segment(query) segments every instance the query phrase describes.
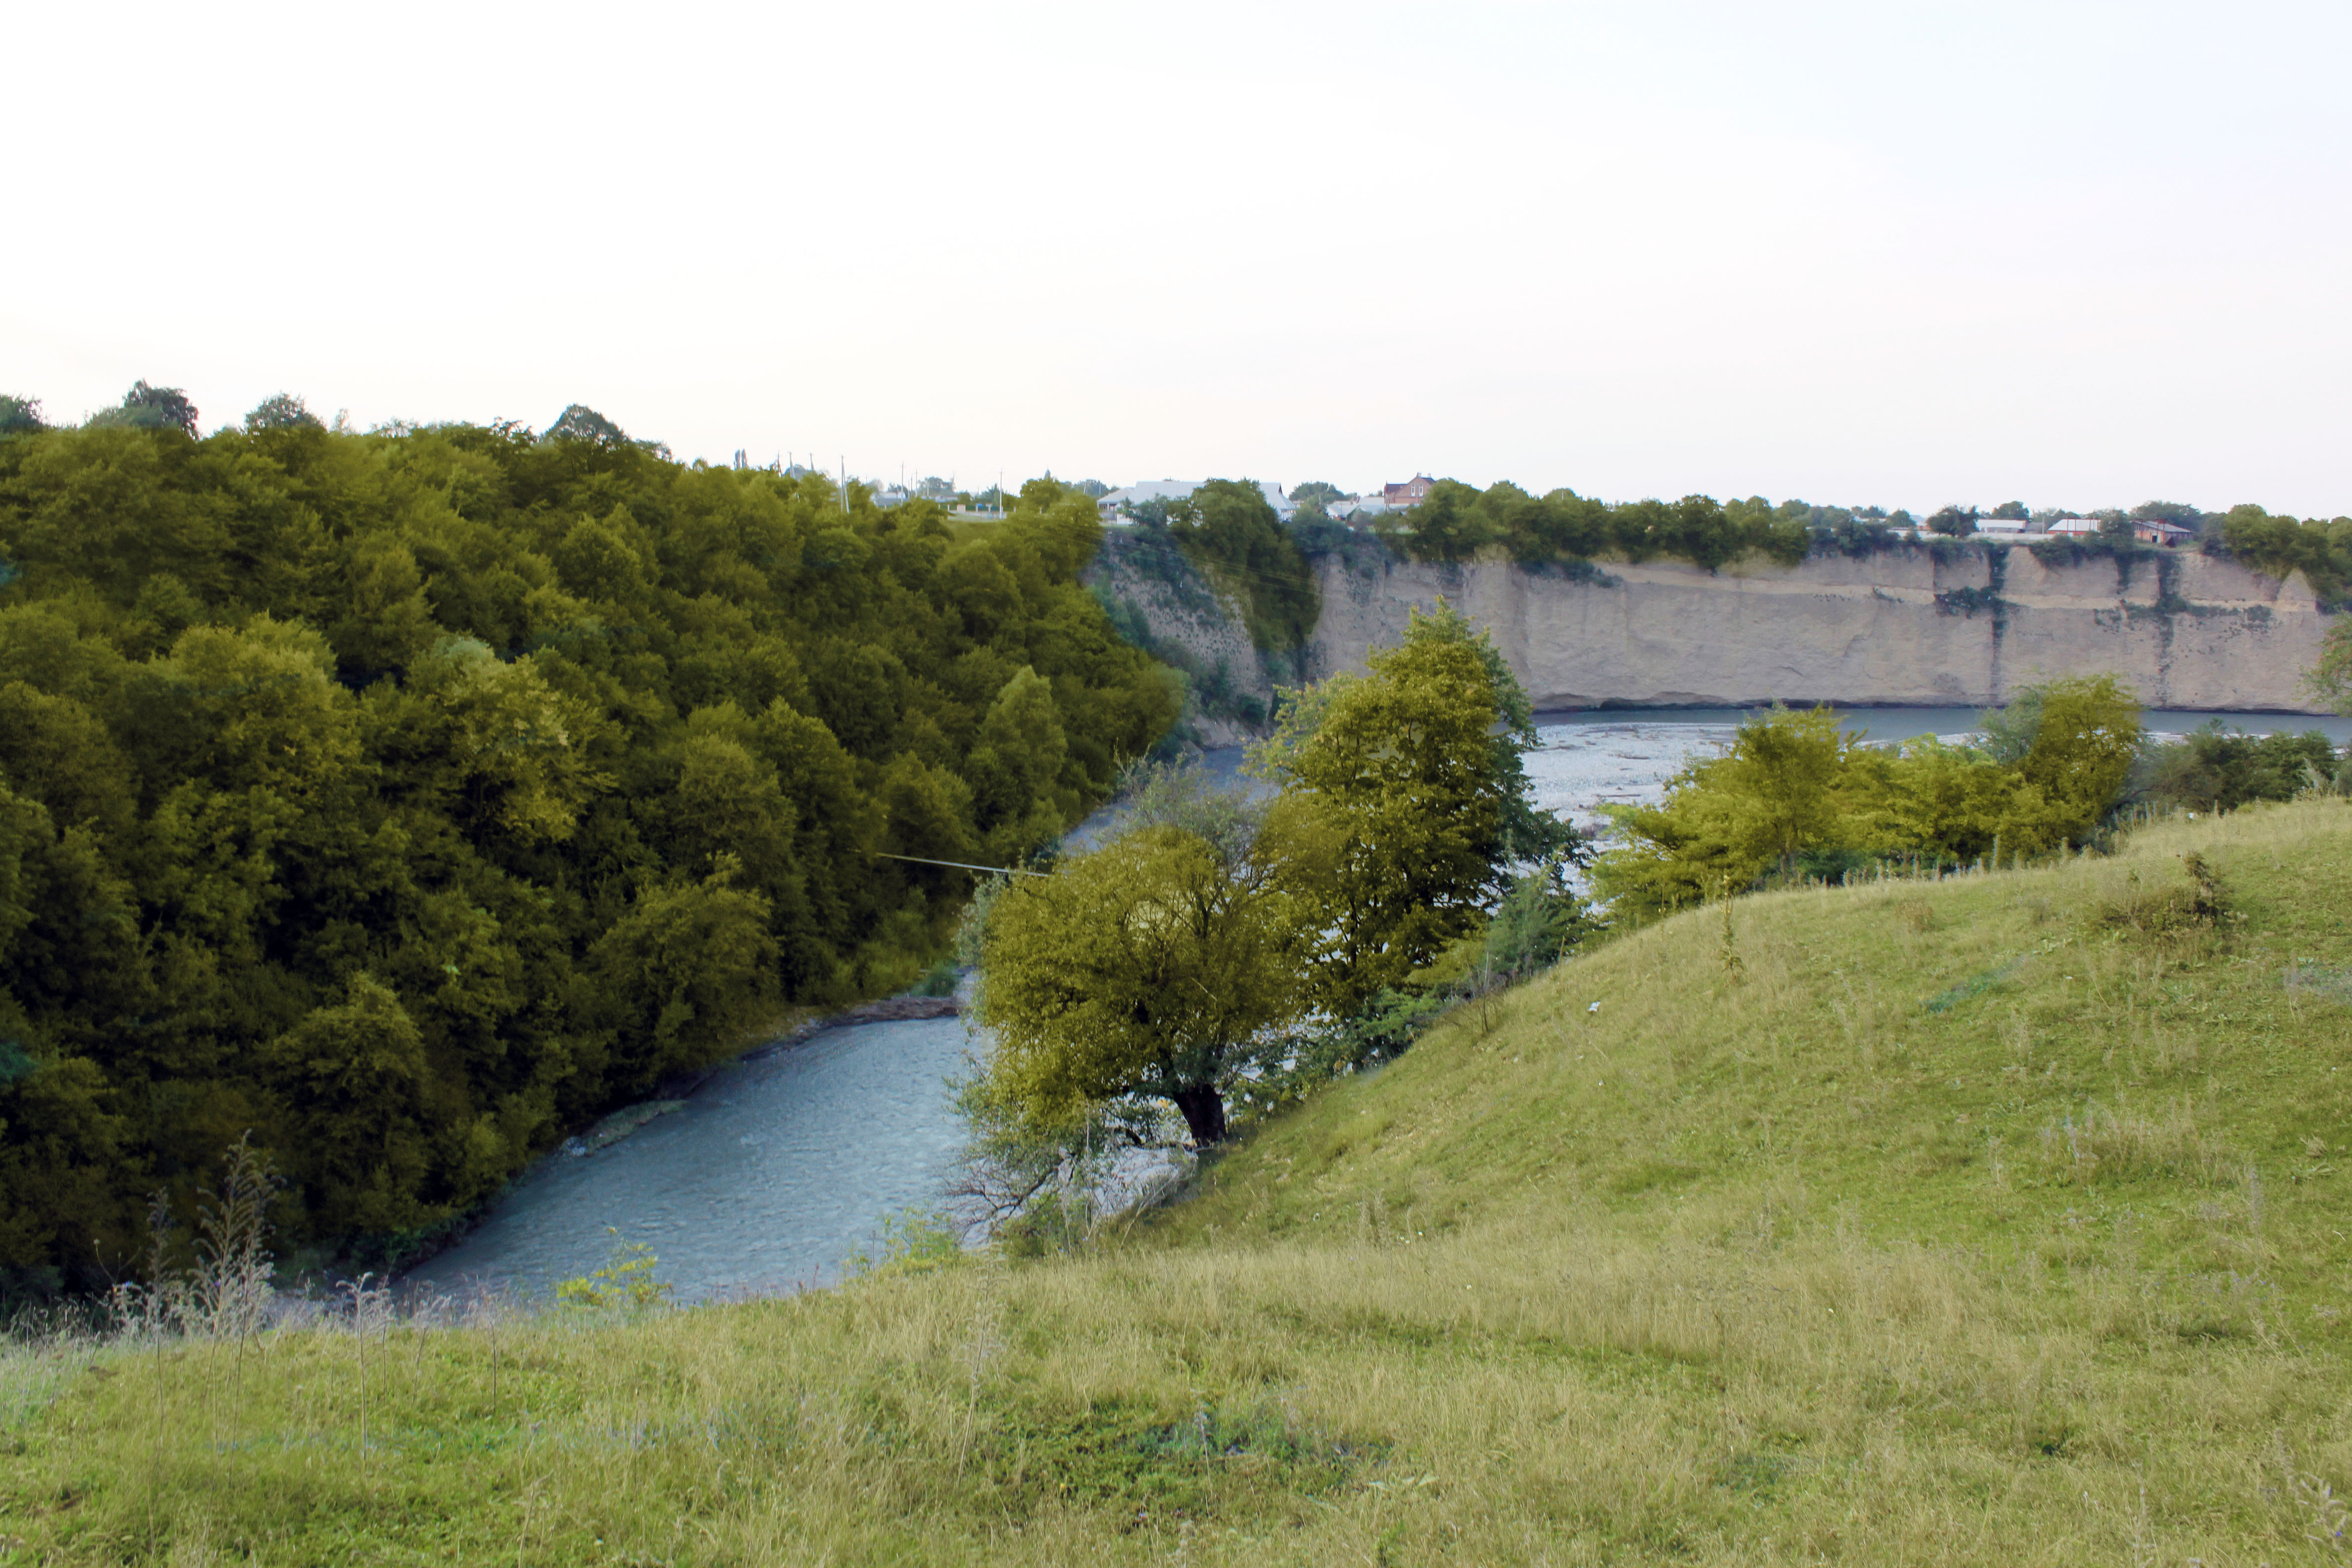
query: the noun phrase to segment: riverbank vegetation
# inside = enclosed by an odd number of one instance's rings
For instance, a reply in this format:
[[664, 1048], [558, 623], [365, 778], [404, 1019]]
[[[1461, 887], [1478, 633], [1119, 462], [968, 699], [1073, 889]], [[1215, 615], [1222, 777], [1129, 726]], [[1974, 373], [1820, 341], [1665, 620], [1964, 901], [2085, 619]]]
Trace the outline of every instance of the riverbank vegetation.
[[2249, 735], [2214, 722], [2185, 737], [2161, 742], [2142, 732], [2137, 700], [2111, 677], [2065, 679], [2024, 689], [2007, 708], [1983, 714], [1979, 734], [1958, 744], [1924, 736], [1894, 748], [1871, 745], [1843, 730], [1833, 710], [1772, 710], [1743, 725], [1725, 755], [1691, 763], [1672, 779], [1659, 805], [1613, 808], [1610, 815], [1629, 841], [1595, 862], [1593, 882], [1621, 917], [1641, 919], [1780, 881], [1843, 880], [1891, 864], [1909, 873], [2032, 860], [2112, 838], [2130, 811], [2224, 812], [2250, 803], [2344, 793], [2352, 784], [2352, 763], [2319, 731]]
[[1252, 769], [1278, 788], [1266, 799], [1187, 770], [1147, 772], [1134, 789], [1127, 818], [1110, 841], [1059, 861], [1050, 877], [1013, 879], [990, 889], [971, 915], [971, 953], [980, 969], [975, 1014], [993, 1040], [982, 1073], [965, 1094], [981, 1133], [980, 1162], [1024, 1172], [1052, 1168], [1109, 1132], [1134, 1143], [1173, 1106], [1197, 1148], [1225, 1136], [1227, 1095], [1264, 1081], [1303, 1052], [1294, 1031], [1312, 1016], [1327, 1034], [1402, 993], [1425, 993], [1449, 953], [1478, 943], [1515, 871], [1576, 848], [1573, 830], [1532, 808], [1519, 754], [1534, 739], [1528, 701], [1486, 636], [1444, 604], [1431, 616], [1414, 611], [1402, 644], [1371, 654], [1368, 669], [1290, 692], [1273, 737], [1254, 751]]
[[1843, 876], [1853, 865], [1887, 858], [1932, 868], [1990, 858], [2023, 860], [2082, 843], [2109, 818], [2143, 747], [2138, 705], [2111, 676], [2062, 680], [2027, 690], [2005, 710], [1987, 716], [1984, 743], [1955, 746], [1927, 736], [1890, 751], [1845, 731], [1832, 710], [1773, 710], [1742, 726], [1727, 754], [1691, 764], [1671, 779], [1660, 805], [1616, 808], [1611, 815], [1631, 841], [1595, 864], [1595, 886], [1631, 914], [1649, 915], [1748, 890], [1767, 876]]
[[841, 1289], [735, 1305], [393, 1320], [377, 1299], [242, 1338], [17, 1342], [1, 1365], [0, 1561], [1024, 1562], [1530, 1562], [2282, 1563], [2336, 1552], [2352, 1455], [2336, 1419], [2352, 1333], [2340, 1216], [2352, 959], [2352, 809], [2321, 799], [2139, 827], [2109, 857], [2072, 855], [2020, 869], [1769, 892], [1643, 925], [1442, 1022], [1407, 1056], [1246, 1127], [1182, 1203], [1030, 1262], [916, 1249]]
[[827, 1005], [902, 988], [942, 955], [973, 879], [933, 860], [1013, 863], [1077, 822], [1173, 721], [1178, 697], [1168, 673], [1123, 643], [1076, 577], [1100, 539], [1093, 502], [1047, 480], [1030, 484], [1003, 520], [959, 541], [929, 501], [886, 510], [818, 476], [682, 465], [580, 408], [544, 437], [512, 425], [339, 431], [278, 398], [237, 429], [195, 440], [184, 398], [142, 384], [117, 415], [69, 431], [20, 419], [0, 449], [0, 1272], [19, 1287], [102, 1282], [140, 1251], [151, 1192], [184, 1217], [220, 1150], [250, 1128], [289, 1173], [280, 1231], [299, 1249], [416, 1237], [485, 1199], [563, 1131], [725, 1054], [794, 1005]]

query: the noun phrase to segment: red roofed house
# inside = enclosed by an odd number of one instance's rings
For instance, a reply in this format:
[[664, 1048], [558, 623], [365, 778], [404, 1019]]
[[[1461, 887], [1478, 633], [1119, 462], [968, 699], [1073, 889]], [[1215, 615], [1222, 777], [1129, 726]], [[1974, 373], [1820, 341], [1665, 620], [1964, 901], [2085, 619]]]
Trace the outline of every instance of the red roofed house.
[[1425, 499], [1434, 481], [1426, 476], [1417, 475], [1410, 480], [1401, 483], [1386, 483], [1383, 487], [1383, 500], [1390, 508], [1404, 508], [1415, 505]]

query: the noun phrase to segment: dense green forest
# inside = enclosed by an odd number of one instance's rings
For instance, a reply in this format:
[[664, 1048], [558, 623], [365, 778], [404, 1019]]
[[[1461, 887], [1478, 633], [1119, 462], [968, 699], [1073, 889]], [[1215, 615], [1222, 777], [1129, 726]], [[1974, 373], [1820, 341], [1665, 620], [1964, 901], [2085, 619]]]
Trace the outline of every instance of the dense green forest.
[[123, 1267], [155, 1189], [185, 1206], [222, 1149], [249, 1130], [291, 1175], [284, 1228], [313, 1248], [419, 1234], [480, 1203], [572, 1124], [733, 1049], [793, 1004], [831, 1004], [904, 987], [940, 956], [971, 883], [965, 873], [884, 857], [1006, 863], [1056, 837], [1168, 731], [1181, 695], [1171, 674], [1120, 640], [1076, 576], [1100, 542], [1092, 501], [1039, 480], [1001, 522], [950, 524], [927, 501], [886, 510], [819, 478], [682, 465], [580, 409], [544, 438], [510, 424], [345, 434], [277, 399], [238, 429], [194, 439], [193, 418], [126, 402], [127, 415], [62, 431], [20, 419], [0, 449], [0, 1268], [90, 1277]]

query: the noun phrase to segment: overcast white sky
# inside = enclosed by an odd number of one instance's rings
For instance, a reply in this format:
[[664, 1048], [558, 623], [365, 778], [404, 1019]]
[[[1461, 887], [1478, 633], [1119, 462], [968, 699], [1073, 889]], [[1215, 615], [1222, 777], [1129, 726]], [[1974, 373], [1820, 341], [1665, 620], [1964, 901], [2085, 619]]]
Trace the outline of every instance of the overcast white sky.
[[551, 419], [575, 399], [688, 456], [810, 454], [873, 475], [1228, 476], [1371, 485], [1421, 472], [1622, 497], [1699, 491], [1931, 509], [1948, 501], [2088, 507], [2163, 499], [2352, 513], [2351, 5], [2127, 4], [1114, 5], [212, 5], [16, 7], [0, 75], [14, 136], [0, 271], [0, 390], [42, 397], [53, 420], [112, 404], [135, 377], [186, 387], [211, 427], [282, 388], [358, 419]]

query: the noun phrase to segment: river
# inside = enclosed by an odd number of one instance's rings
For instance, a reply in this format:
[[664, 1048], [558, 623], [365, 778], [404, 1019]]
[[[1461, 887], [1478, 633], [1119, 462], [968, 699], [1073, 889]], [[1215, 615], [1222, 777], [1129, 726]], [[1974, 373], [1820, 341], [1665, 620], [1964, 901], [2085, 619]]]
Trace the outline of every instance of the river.
[[[972, 1043], [961, 1019], [870, 1024], [826, 1031], [793, 1048], [744, 1059], [720, 1071], [681, 1108], [592, 1155], [551, 1154], [515, 1184], [479, 1227], [406, 1277], [409, 1289], [460, 1294], [489, 1289], [536, 1297], [605, 1265], [618, 1242], [646, 1244], [658, 1258], [657, 1274], [685, 1300], [773, 1293], [838, 1279], [845, 1258], [874, 1240], [883, 1216], [940, 1202], [961, 1134], [946, 1081], [960, 1069]], [[1744, 710], [1675, 710], [1647, 713], [1604, 710], [1538, 716], [1538, 747], [1525, 757], [1538, 805], [1594, 827], [1601, 803], [1658, 800], [1666, 779], [1687, 761], [1728, 743]], [[1848, 713], [1848, 727], [1880, 742], [1969, 731], [1976, 710], [1885, 709]], [[2352, 737], [2352, 720], [2220, 715], [2249, 731], [2319, 728], [2340, 744]], [[2185, 732], [2213, 715], [2149, 711], [2143, 719], [2152, 731]], [[1210, 754], [1211, 765], [1230, 774], [1241, 761], [1238, 748]]]

